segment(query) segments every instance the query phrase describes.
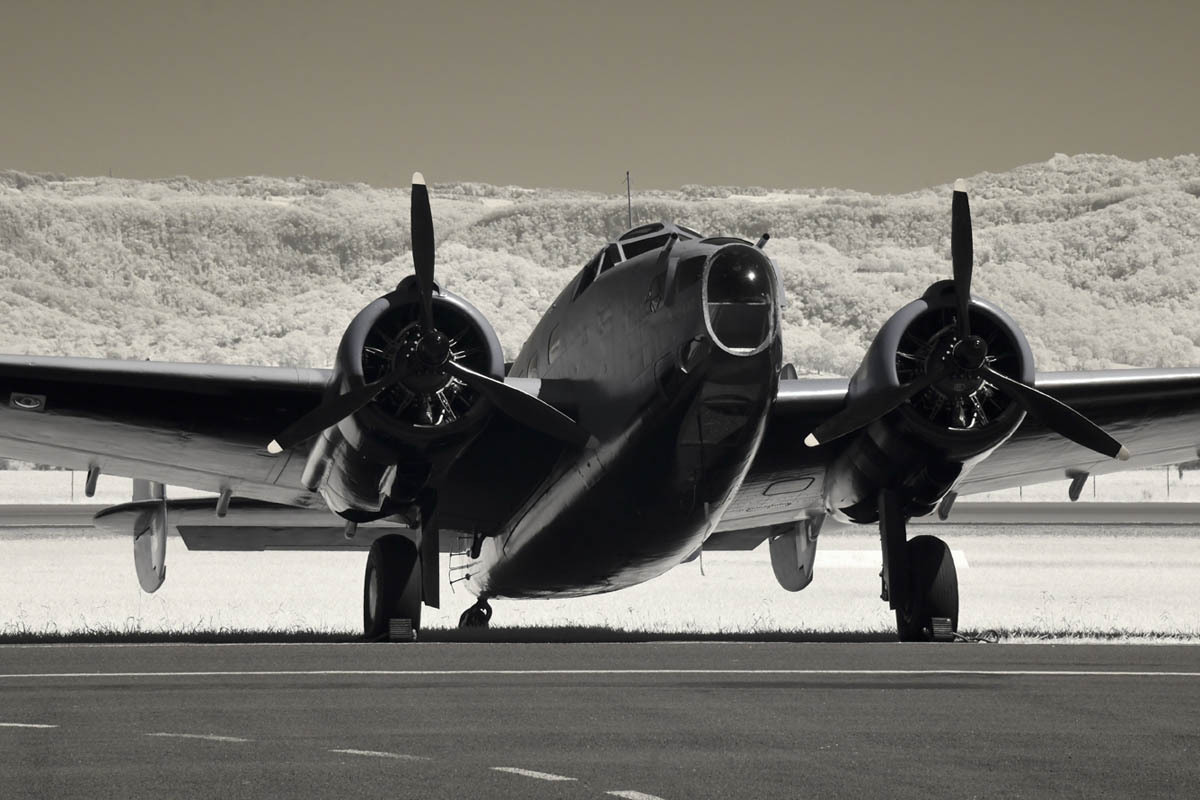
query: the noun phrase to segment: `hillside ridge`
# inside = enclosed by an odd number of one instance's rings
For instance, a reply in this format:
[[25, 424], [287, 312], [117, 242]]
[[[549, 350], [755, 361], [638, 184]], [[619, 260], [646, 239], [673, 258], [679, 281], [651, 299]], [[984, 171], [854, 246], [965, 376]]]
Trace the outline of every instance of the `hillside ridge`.
[[[244, 177], [214, 180], [83, 178], [0, 170], [0, 352], [83, 355], [116, 358], [327, 366], [351, 316], [409, 272], [408, 190], [301, 178]], [[1006, 309], [1024, 327], [1042, 370], [1138, 366], [1186, 366], [1200, 363], [1200, 159], [1189, 155], [1135, 162], [1112, 156], [1058, 154], [1044, 162], [969, 177], [976, 231], [976, 291]], [[949, 273], [949, 183], [905, 194], [882, 195], [828, 188], [702, 187], [638, 192], [634, 197], [634, 220], [675, 219], [709, 234], [772, 235], [768, 250], [781, 269], [789, 300], [784, 312], [785, 355], [802, 373], [849, 374], [886, 316]], [[439, 241], [438, 276], [446, 287], [465, 296], [491, 320], [511, 357], [555, 295], [597, 248], [626, 227], [625, 197], [587, 192], [454, 182], [430, 185]]]

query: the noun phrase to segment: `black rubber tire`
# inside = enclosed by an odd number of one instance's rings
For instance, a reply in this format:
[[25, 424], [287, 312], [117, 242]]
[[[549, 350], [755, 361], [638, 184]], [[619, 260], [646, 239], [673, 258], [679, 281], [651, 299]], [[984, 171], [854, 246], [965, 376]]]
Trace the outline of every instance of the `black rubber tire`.
[[421, 563], [417, 546], [405, 536], [392, 534], [381, 537], [373, 542], [368, 556], [364, 578], [364, 636], [370, 640], [385, 638], [388, 634], [389, 620], [396, 618], [410, 618], [414, 632], [419, 629], [422, 605]]
[[931, 641], [931, 619], [935, 617], [950, 618], [952, 631], [957, 631], [959, 603], [957, 574], [951, 551], [944, 541], [934, 536], [924, 535], [915, 537], [907, 542], [912, 594], [909, 610], [896, 609], [896, 624], [900, 641]]
[[493, 612], [491, 606], [485, 602], [481, 601], [468, 609], [460, 616], [458, 627], [464, 629], [474, 628], [479, 629], [488, 629]]

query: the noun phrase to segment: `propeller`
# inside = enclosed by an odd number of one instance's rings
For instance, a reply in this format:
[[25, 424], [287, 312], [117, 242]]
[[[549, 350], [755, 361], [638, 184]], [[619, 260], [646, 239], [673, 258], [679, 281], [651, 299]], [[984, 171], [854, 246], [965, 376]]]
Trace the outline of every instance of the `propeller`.
[[970, 334], [970, 290], [973, 268], [973, 244], [969, 203], [964, 180], [955, 183], [952, 206], [952, 234], [951, 243], [954, 291], [957, 309], [957, 338], [925, 375], [907, 384], [872, 393], [857, 399], [845, 409], [820, 425], [806, 437], [805, 444], [810, 447], [818, 446], [858, 430], [886, 415], [924, 390], [949, 376], [976, 378], [984, 380], [1019, 404], [1027, 413], [1064, 437], [1110, 458], [1128, 460], [1130, 452], [1118, 441], [1086, 417], [1050, 395], [1001, 373], [990, 366], [986, 339]]
[[584, 429], [557, 409], [534, 396], [455, 362], [451, 355], [450, 339], [435, 327], [433, 316], [433, 297], [435, 270], [434, 230], [428, 192], [423, 176], [419, 172], [412, 175], [411, 232], [414, 268], [420, 303], [420, 333], [413, 346], [383, 377], [334, 397], [294, 422], [267, 445], [268, 453], [278, 454], [336, 424], [365, 406], [390, 387], [410, 381], [426, 384], [443, 382], [447, 378], [456, 379], [469, 386], [493, 404], [495, 408], [520, 423], [552, 437], [576, 446], [583, 446], [590, 438]]
[[806, 447], [814, 447], [836, 439], [865, 427], [875, 420], [884, 416], [920, 392], [945, 376], [948, 371], [942, 367], [908, 384], [865, 396], [841, 412], [820, 425], [805, 438]]
[[423, 175], [419, 172], [413, 174], [411, 196], [411, 237], [414, 267], [420, 294], [422, 323], [427, 332], [435, 329], [432, 310], [432, 296], [434, 280], [435, 252], [433, 224], [428, 191]]
[[970, 336], [969, 314], [971, 281], [973, 269], [973, 242], [969, 203], [965, 181], [959, 179], [955, 185], [952, 203], [952, 231], [951, 246], [954, 288], [957, 302], [958, 314], [957, 320], [960, 339], [965, 339]]

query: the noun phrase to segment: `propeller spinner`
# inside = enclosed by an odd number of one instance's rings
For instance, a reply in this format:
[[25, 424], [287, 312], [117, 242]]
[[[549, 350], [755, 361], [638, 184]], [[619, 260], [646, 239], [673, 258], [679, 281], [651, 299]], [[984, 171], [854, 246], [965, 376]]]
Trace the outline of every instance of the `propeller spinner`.
[[397, 359], [391, 371], [374, 381], [330, 399], [293, 423], [267, 445], [268, 453], [278, 454], [338, 423], [370, 403], [385, 390], [397, 384], [406, 384], [417, 388], [421, 385], [455, 379], [470, 387], [489, 400], [498, 410], [526, 426], [573, 445], [582, 446], [590, 437], [577, 423], [540, 399], [453, 361], [450, 338], [436, 328], [433, 315], [433, 298], [435, 270], [435, 244], [433, 223], [428, 192], [424, 178], [420, 172], [413, 174], [411, 198], [411, 231], [414, 268], [420, 303], [420, 327], [406, 355]]
[[1120, 460], [1127, 460], [1131, 454], [1122, 444], [1086, 417], [1060, 401], [1031, 386], [1007, 376], [990, 366], [986, 339], [971, 334], [970, 317], [973, 250], [971, 217], [965, 182], [959, 179], [955, 185], [952, 207], [952, 235], [951, 242], [954, 291], [957, 309], [956, 340], [928, 370], [925, 375], [909, 383], [865, 395], [819, 426], [805, 438], [805, 444], [810, 447], [818, 446], [858, 430], [891, 412], [928, 387], [935, 385], [952, 374], [982, 380], [1015, 401], [1030, 415], [1064, 437], [1103, 455]]

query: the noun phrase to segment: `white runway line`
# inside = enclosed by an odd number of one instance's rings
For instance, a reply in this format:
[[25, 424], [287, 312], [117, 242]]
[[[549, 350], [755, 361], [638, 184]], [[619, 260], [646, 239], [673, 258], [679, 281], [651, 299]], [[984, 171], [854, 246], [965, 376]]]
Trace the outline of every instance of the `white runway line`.
[[576, 778], [541, 772], [514, 767], [491, 767], [492, 770], [520, 775], [526, 777], [548, 781], [576, 781]]
[[146, 736], [154, 737], [192, 739], [221, 742], [240, 743], [247, 743], [253, 740], [237, 737], [208, 734], [175, 733], [169, 732], [157, 732], [155, 733], [147, 733]]
[[627, 800], [663, 800], [663, 798], [633, 790], [619, 790], [617, 791], [607, 791], [606, 794]]
[[353, 749], [330, 749], [333, 753], [403, 760], [432, 760], [430, 757], [381, 751], [376, 751]]
[[0, 727], [13, 728], [47, 729], [57, 728], [59, 725], [49, 724], [21, 723], [4, 722], [0, 722]]
[[1200, 678], [1200, 671], [1114, 670], [1050, 670], [960, 669], [645, 669], [483, 669], [441, 670], [299, 670], [193, 671], [42, 673], [0, 673], [0, 679], [51, 679], [209, 677], [301, 677], [324, 676], [363, 677], [504, 676], [606, 676], [629, 675], [666, 676], [715, 675], [854, 676], [990, 676], [1041, 677], [1139, 677]]

